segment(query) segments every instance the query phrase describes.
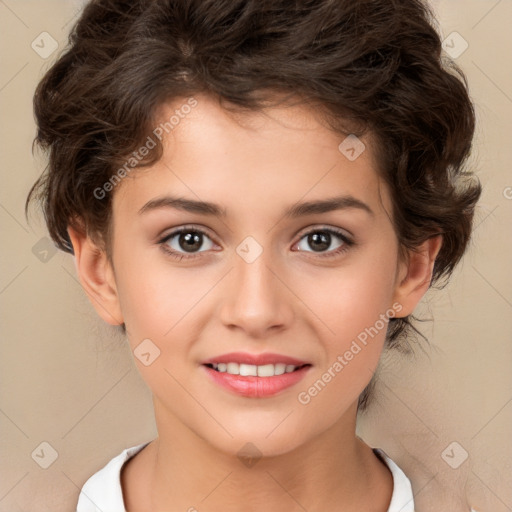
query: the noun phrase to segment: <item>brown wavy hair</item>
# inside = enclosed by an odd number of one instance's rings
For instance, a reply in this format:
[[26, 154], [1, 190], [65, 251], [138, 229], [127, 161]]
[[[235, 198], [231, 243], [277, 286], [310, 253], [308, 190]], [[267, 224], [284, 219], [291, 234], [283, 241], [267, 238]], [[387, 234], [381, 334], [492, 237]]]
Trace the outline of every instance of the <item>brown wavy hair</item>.
[[[154, 126], [156, 109], [165, 101], [205, 92], [242, 110], [256, 110], [268, 105], [272, 97], [279, 93], [321, 106], [330, 126], [342, 134], [371, 132], [377, 142], [374, 149], [383, 179], [388, 184], [393, 202], [393, 221], [403, 256], [429, 238], [440, 233], [444, 239], [434, 266], [432, 284], [447, 280], [464, 253], [470, 238], [474, 210], [482, 189], [479, 182], [465, 165], [471, 149], [476, 118], [463, 71], [443, 53], [433, 11], [427, 3], [417, 0], [91, 0], [70, 32], [69, 44], [39, 83], [33, 99], [38, 132], [33, 142], [48, 154], [48, 166], [29, 192], [24, 213], [35, 196], [41, 205], [51, 238], [62, 251], [74, 253], [67, 231], [68, 225], [84, 230], [110, 253], [111, 193], [98, 200], [93, 191], [103, 186], [131, 153], [141, 146]], [[408, 333], [416, 330], [410, 317], [390, 319], [385, 346], [409, 352]], [[366, 409], [374, 383], [374, 378], [359, 398], [359, 410]], [[138, 166], [148, 166], [162, 157], [160, 144]]]

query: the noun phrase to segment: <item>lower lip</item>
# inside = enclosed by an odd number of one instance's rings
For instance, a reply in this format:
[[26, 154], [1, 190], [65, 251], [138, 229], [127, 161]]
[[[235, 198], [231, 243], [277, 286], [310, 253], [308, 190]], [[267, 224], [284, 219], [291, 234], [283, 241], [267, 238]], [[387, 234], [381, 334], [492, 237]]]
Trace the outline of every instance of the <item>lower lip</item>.
[[233, 375], [226, 372], [219, 372], [207, 366], [203, 365], [208, 375], [214, 382], [227, 389], [239, 395], [246, 397], [261, 398], [273, 396], [294, 385], [304, 378], [311, 366], [306, 366], [292, 372], [270, 377], [245, 376]]

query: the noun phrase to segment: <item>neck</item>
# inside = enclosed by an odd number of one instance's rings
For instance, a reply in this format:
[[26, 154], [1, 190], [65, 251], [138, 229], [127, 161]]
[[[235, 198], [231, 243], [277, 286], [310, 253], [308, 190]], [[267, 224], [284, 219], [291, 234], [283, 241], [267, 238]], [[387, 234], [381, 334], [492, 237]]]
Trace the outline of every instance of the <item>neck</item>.
[[273, 456], [258, 456], [254, 445], [246, 446], [246, 441], [233, 442], [254, 457], [240, 457], [238, 448], [232, 454], [219, 450], [197, 435], [176, 418], [166, 417], [155, 407], [160, 436], [126, 464], [122, 476], [127, 512], [176, 510], [208, 512], [235, 512], [243, 509], [249, 512], [313, 511], [328, 510], [386, 512], [392, 494], [392, 475], [368, 446], [355, 436], [355, 413], [349, 416], [353, 421], [344, 420], [306, 443], [284, 454]]

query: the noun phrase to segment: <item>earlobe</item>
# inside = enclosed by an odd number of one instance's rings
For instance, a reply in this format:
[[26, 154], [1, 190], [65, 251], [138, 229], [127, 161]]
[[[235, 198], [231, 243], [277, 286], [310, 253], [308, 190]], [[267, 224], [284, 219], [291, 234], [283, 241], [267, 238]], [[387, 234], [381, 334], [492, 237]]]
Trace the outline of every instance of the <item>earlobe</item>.
[[80, 282], [95, 309], [101, 318], [106, 322], [112, 325], [119, 325], [123, 323], [123, 317], [121, 311], [113, 270], [104, 250], [102, 250], [93, 242], [89, 236], [69, 226], [68, 227], [68, 233], [73, 246], [75, 258], [75, 265]]
[[438, 254], [442, 244], [442, 235], [438, 235], [427, 240], [414, 251], [410, 251], [408, 261], [402, 265], [401, 272], [397, 273], [398, 279], [395, 287], [394, 300], [403, 306], [399, 316], [404, 317], [411, 314], [430, 286], [435, 260]]

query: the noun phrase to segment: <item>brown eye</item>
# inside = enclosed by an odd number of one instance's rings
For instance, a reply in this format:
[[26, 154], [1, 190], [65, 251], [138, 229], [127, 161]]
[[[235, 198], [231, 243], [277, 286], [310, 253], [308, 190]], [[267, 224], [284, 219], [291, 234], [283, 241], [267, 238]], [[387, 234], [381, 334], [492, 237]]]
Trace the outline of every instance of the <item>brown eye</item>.
[[190, 232], [186, 233], [181, 233], [177, 235], [178, 239], [178, 246], [187, 252], [194, 252], [200, 248], [202, 244], [202, 239], [203, 235], [196, 232]]
[[307, 235], [307, 242], [310, 247], [312, 247], [315, 252], [327, 250], [331, 245], [332, 237], [330, 233], [324, 232], [315, 232]]
[[168, 253], [181, 259], [189, 257], [186, 255], [189, 254], [193, 257], [198, 253], [205, 252], [200, 250], [202, 248], [206, 245], [205, 251], [206, 250], [212, 249], [213, 243], [208, 235], [203, 231], [196, 228], [180, 228], [167, 235], [159, 242], [164, 250]]
[[[319, 253], [319, 256], [325, 256], [327, 257], [334, 256], [348, 250], [354, 243], [343, 233], [333, 229], [317, 229], [309, 232], [302, 236], [301, 241], [297, 245], [300, 251], [314, 253]], [[307, 250], [308, 246], [313, 250]], [[339, 240], [337, 243], [335, 239]], [[302, 249], [300, 246], [302, 242]]]

